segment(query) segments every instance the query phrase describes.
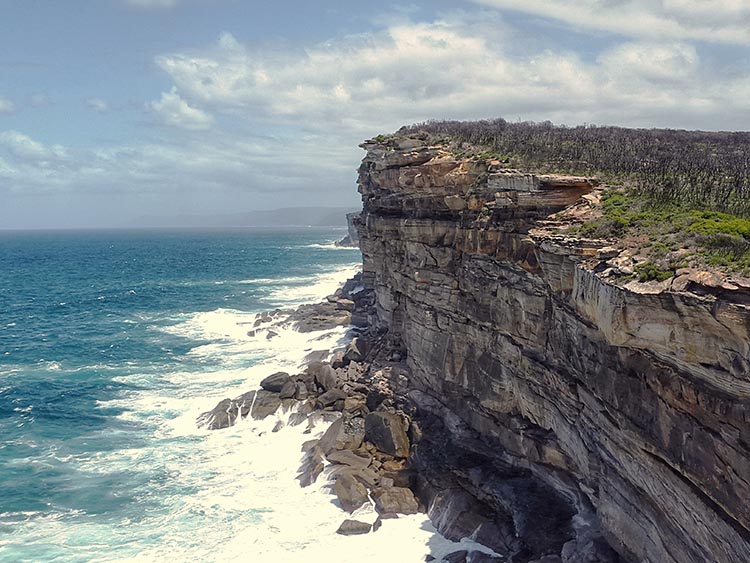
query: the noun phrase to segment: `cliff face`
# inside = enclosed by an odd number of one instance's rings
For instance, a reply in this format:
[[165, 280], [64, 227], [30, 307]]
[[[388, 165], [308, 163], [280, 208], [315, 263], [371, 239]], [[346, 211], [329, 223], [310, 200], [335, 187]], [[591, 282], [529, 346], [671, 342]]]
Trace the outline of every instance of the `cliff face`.
[[[359, 187], [364, 203], [359, 229], [366, 282], [376, 293], [373, 323], [387, 330], [391, 342], [406, 352], [415, 403], [443, 421], [446, 440], [478, 457], [472, 463], [451, 461], [453, 486], [506, 516], [493, 519], [516, 562], [556, 552], [563, 561], [645, 561], [653, 563], [750, 562], [750, 288], [696, 272], [682, 272], [680, 277], [664, 282], [616, 284], [608, 274], [617, 263], [619, 251], [600, 243], [556, 234], [549, 216], [588, 195], [597, 182], [584, 178], [530, 175], [504, 169], [499, 162], [462, 160], [416, 136], [363, 144], [367, 154], [360, 169]], [[415, 456], [427, 464], [448, 444], [420, 442]], [[433, 494], [429, 509], [439, 526], [448, 527], [445, 502]]]

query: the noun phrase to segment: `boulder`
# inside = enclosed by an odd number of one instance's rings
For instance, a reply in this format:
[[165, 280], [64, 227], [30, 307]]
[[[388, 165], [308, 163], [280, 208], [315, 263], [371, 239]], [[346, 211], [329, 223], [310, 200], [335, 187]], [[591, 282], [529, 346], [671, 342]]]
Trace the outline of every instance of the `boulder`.
[[228, 397], [218, 403], [212, 410], [203, 413], [197, 417], [196, 423], [199, 428], [205, 427], [209, 430], [214, 430], [226, 428], [235, 424], [238, 417], [239, 411], [237, 404]]
[[324, 468], [322, 451], [316, 445], [312, 445], [303, 458], [303, 462], [299, 468], [297, 478], [300, 482], [300, 487], [307, 487], [314, 483]]
[[261, 420], [275, 413], [281, 405], [281, 400], [277, 394], [270, 392], [261, 390], [256, 393], [254, 402], [252, 402], [252, 408], [251, 415], [254, 419]]
[[416, 514], [419, 510], [419, 505], [412, 491], [406, 488], [393, 487], [391, 488], [379, 487], [372, 492], [372, 497], [375, 503], [376, 510], [380, 513]]
[[350, 474], [345, 473], [340, 475], [335, 482], [334, 491], [342, 508], [348, 512], [352, 513], [369, 501], [367, 490], [363, 485]]
[[466, 550], [462, 550], [455, 552], [451, 553], [443, 557], [442, 561], [445, 563], [467, 563], [467, 559], [468, 551]]
[[314, 380], [321, 389], [327, 391], [340, 387], [340, 381], [337, 373], [329, 364], [316, 362], [309, 365], [308, 368], [309, 373], [313, 374]]
[[326, 459], [333, 464], [345, 465], [358, 470], [364, 469], [368, 467], [372, 460], [369, 456], [365, 457], [359, 455], [349, 450], [334, 450], [326, 455]]
[[345, 520], [338, 529], [336, 533], [347, 536], [352, 535], [360, 535], [369, 533], [372, 527], [371, 524], [355, 520]]
[[268, 376], [261, 381], [260, 386], [264, 390], [276, 393], [281, 392], [286, 383], [293, 382], [289, 374], [285, 372], [277, 372]]
[[290, 378], [284, 385], [281, 389], [279, 393], [279, 399], [286, 399], [295, 398], [297, 394], [297, 384]]
[[325, 392], [319, 396], [317, 400], [320, 408], [324, 408], [333, 404], [340, 400], [343, 401], [347, 397], [346, 393], [339, 389], [332, 389]]
[[368, 414], [365, 420], [365, 438], [376, 446], [381, 451], [397, 457], [406, 458], [409, 454], [410, 443], [403, 424], [401, 417], [392, 413], [378, 412]]
[[332, 423], [320, 440], [319, 446], [323, 453], [327, 454], [334, 450], [354, 450], [360, 447], [364, 439], [365, 431], [365, 425], [364, 420], [360, 417], [356, 417], [351, 419], [342, 418]]

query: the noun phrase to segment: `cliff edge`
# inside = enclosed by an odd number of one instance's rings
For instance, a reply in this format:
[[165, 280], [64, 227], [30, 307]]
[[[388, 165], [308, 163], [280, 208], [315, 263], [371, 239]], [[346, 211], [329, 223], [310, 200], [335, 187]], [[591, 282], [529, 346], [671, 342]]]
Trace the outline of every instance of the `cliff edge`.
[[530, 174], [507, 168], [498, 160], [460, 157], [423, 134], [413, 133], [367, 141], [358, 177], [364, 210], [356, 220], [364, 262], [363, 284], [376, 296], [369, 320], [406, 359], [410, 374], [410, 399], [419, 410], [423, 435], [411, 455], [420, 473], [419, 494], [436, 526], [450, 536], [470, 535], [513, 561], [617, 561], [661, 563], [745, 563], [750, 560], [750, 341], [750, 287], [744, 281], [684, 268], [669, 280], [642, 282], [615, 275], [627, 256], [611, 242], [574, 236], [559, 228], [559, 213], [596, 196], [596, 178]]

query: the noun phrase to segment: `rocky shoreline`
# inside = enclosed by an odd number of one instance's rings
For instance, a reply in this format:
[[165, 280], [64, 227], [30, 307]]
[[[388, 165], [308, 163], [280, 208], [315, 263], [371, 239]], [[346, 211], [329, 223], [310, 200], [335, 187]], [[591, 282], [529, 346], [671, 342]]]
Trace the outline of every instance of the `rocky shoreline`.
[[[429, 512], [440, 520], [440, 531], [448, 540], [458, 541], [469, 536], [480, 523], [478, 543], [488, 546], [488, 551], [463, 549], [448, 554], [441, 560], [451, 563], [485, 563], [508, 560], [490, 552], [494, 541], [481, 536], [493, 533], [491, 509], [476, 499], [452, 489], [456, 485], [445, 471], [436, 471], [439, 456], [448, 456], [442, 462], [454, 463], [461, 457], [437, 435], [443, 430], [439, 418], [425, 410], [421, 417], [417, 405], [422, 396], [410, 394], [409, 377], [403, 347], [393, 344], [386, 334], [367, 327], [367, 317], [373, 313], [374, 293], [363, 286], [361, 272], [345, 283], [336, 293], [320, 303], [302, 306], [293, 311], [273, 311], [259, 314], [250, 333], [255, 336], [262, 332], [272, 339], [282, 324], [304, 333], [349, 325], [348, 342], [331, 354], [324, 350], [308, 353], [306, 366], [298, 373], [276, 372], [264, 377], [259, 389], [251, 390], [233, 399], [227, 398], [197, 418], [197, 425], [213, 431], [228, 428], [249, 417], [260, 421], [279, 412], [290, 413], [287, 425], [307, 425], [306, 433], [312, 433], [320, 422], [331, 423], [323, 435], [303, 443], [297, 479], [301, 487], [310, 486], [324, 478], [329, 479], [330, 490], [344, 513], [337, 534], [358, 535], [377, 532], [384, 520], [412, 514]], [[374, 506], [378, 518], [372, 523], [348, 516], [367, 504]], [[275, 433], [285, 424], [279, 420], [273, 429]], [[437, 434], [425, 436], [424, 426]], [[539, 559], [545, 563], [554, 563], [554, 559]]]

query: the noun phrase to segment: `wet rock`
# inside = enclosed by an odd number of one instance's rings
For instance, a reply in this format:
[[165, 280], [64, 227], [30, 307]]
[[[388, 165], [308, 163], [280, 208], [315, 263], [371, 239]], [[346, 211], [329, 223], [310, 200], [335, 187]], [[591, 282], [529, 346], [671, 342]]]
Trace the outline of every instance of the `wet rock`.
[[285, 372], [276, 372], [276, 373], [269, 375], [260, 382], [260, 387], [265, 390], [270, 392], [279, 393], [287, 383], [291, 382], [292, 380], [289, 374]]
[[410, 489], [393, 487], [394, 488], [387, 488], [379, 487], [372, 492], [372, 497], [375, 503], [376, 510], [380, 513], [416, 514], [419, 510], [419, 505], [413, 493]]
[[348, 512], [352, 513], [369, 501], [367, 490], [362, 484], [350, 474], [344, 472], [335, 482], [334, 491], [342, 508]]
[[197, 418], [196, 423], [199, 428], [205, 427], [209, 430], [216, 430], [226, 428], [235, 424], [239, 414], [236, 403], [228, 398], [221, 401], [210, 411], [204, 412]]
[[256, 392], [255, 399], [252, 403], [251, 412], [252, 417], [257, 420], [261, 420], [271, 415], [275, 414], [278, 409], [281, 405], [281, 400], [277, 394], [262, 390]]
[[410, 444], [401, 417], [393, 413], [379, 412], [367, 414], [365, 421], [365, 438], [377, 446], [381, 451], [394, 456], [404, 458], [409, 455]]
[[296, 381], [296, 387], [295, 398], [299, 400], [303, 400], [307, 398], [309, 394], [308, 388], [304, 381]]
[[360, 535], [369, 533], [372, 527], [371, 524], [355, 520], [345, 520], [338, 529], [336, 533], [347, 536], [354, 535]]
[[324, 469], [323, 455], [319, 448], [315, 446], [307, 452], [303, 458], [303, 462], [298, 470], [299, 472], [297, 478], [300, 482], [300, 487], [306, 487], [312, 485], [317, 479]]

